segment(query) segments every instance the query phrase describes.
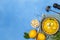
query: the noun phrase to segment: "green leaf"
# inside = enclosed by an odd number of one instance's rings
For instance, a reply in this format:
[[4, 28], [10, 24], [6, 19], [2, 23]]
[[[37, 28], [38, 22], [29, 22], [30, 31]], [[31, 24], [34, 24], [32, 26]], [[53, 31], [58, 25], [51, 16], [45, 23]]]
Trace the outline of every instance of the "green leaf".
[[26, 32], [23, 33], [26, 35], [28, 35], [28, 33]]
[[60, 40], [60, 32], [58, 32], [54, 35], [53, 35], [52, 39], [55, 40]]
[[29, 39], [30, 38], [28, 33], [24, 32], [24, 37], [25, 39]]

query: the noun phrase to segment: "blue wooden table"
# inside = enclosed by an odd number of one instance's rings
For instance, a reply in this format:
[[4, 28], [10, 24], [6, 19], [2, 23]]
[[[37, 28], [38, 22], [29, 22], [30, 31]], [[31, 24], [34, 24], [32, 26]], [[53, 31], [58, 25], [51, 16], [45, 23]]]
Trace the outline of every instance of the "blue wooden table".
[[[30, 22], [31, 20], [37, 18], [36, 19], [40, 20], [42, 16], [42, 14], [54, 14], [56, 13], [52, 12], [47, 13], [45, 10], [46, 6], [49, 6], [47, 5], [52, 6], [53, 6], [54, 3], [56, 3], [60, 4], [60, 0], [0, 0], [0, 40], [27, 40], [23, 37], [24, 33], [24, 32], [28, 32], [32, 29], [33, 29], [30, 24]], [[53, 7], [50, 9], [56, 10], [54, 11], [60, 12], [60, 10], [56, 9], [53, 8]], [[38, 18], [37, 14], [38, 16], [39, 14], [40, 18]], [[30, 39], [28, 40], [32, 40], [34, 39]], [[36, 17], [36, 16], [37, 16], [37, 17]]]

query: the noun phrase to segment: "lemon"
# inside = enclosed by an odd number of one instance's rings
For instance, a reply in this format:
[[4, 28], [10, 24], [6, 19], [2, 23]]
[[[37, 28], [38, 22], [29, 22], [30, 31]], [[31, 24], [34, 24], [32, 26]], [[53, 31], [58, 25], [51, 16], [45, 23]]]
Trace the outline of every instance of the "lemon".
[[37, 38], [37, 40], [45, 40], [46, 38], [44, 34], [42, 33], [38, 33]]
[[29, 35], [30, 38], [35, 38], [37, 34], [37, 31], [35, 30], [30, 30]]

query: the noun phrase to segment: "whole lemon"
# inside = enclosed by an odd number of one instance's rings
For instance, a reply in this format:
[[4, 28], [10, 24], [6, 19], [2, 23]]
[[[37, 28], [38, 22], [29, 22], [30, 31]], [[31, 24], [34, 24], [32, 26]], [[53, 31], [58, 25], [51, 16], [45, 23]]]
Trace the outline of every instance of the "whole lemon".
[[45, 40], [46, 38], [44, 34], [42, 33], [38, 33], [37, 38], [37, 40]]
[[35, 30], [30, 30], [29, 35], [30, 38], [35, 38], [37, 34], [37, 31]]

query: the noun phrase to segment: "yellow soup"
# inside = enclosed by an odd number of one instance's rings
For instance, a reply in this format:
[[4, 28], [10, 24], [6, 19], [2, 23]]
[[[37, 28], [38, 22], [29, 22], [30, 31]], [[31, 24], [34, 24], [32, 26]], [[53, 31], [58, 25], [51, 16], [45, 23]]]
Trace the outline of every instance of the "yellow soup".
[[58, 30], [59, 29], [59, 25], [58, 21], [54, 18], [48, 17], [49, 18], [45, 18], [42, 22], [42, 28], [45, 33], [51, 35], [51, 34], [55, 34]]

